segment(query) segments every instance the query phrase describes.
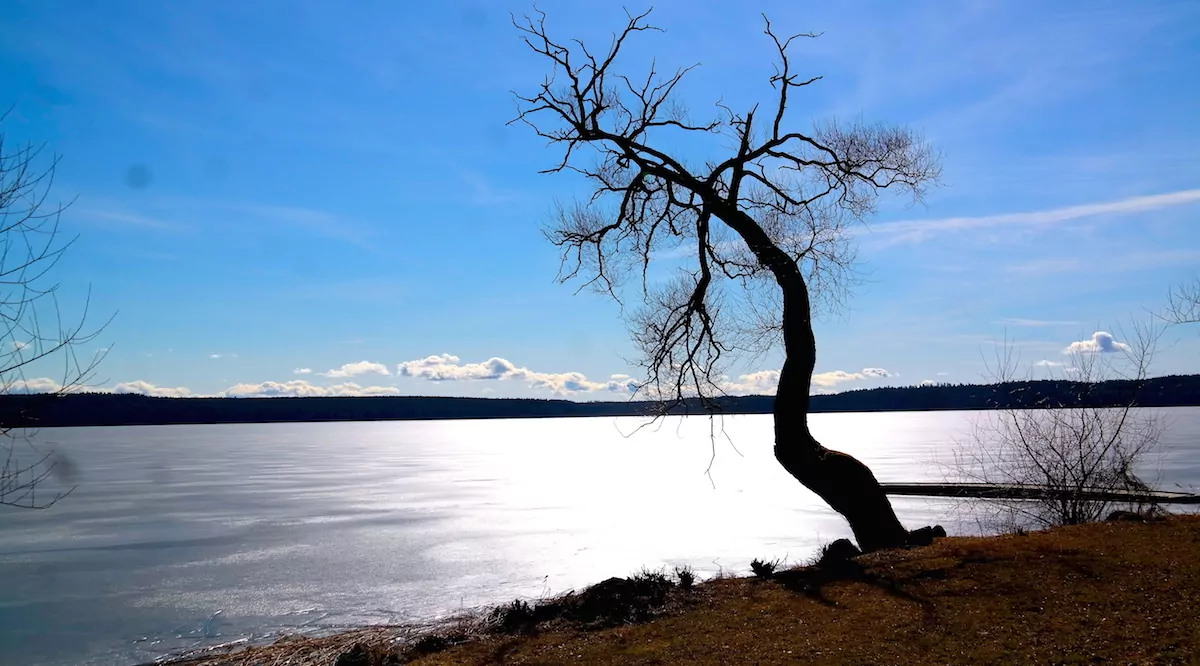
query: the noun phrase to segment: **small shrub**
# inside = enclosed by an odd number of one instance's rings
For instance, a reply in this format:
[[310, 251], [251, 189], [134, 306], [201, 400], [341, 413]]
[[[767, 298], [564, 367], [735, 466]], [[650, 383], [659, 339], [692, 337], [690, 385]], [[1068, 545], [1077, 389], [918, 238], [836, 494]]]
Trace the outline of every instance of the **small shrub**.
[[577, 623], [587, 628], [599, 628], [647, 621], [667, 604], [676, 583], [662, 570], [643, 569], [627, 578], [611, 578], [591, 586], [580, 592], [571, 592], [556, 598], [542, 600], [532, 605], [520, 599], [494, 609], [488, 614], [488, 623], [494, 632], [504, 634], [531, 633], [545, 623], [559, 621]]
[[768, 579], [773, 576], [780, 562], [779, 560], [767, 561], [760, 560], [756, 558], [750, 564], [752, 572], [757, 577], [763, 579]]
[[676, 578], [678, 582], [679, 587], [685, 590], [691, 590], [695, 581], [695, 574], [692, 566], [684, 565], [675, 567], [674, 572]]
[[644, 568], [629, 579], [639, 586], [660, 587], [670, 588], [674, 585], [662, 569], [655, 571]]
[[590, 587], [572, 598], [568, 617], [590, 626], [613, 626], [629, 622], [641, 622], [650, 619], [656, 611], [662, 608], [668, 601], [670, 590], [674, 588], [674, 583], [661, 571], [655, 572], [643, 570], [627, 579], [611, 578]]
[[488, 622], [496, 628], [499, 632], [508, 634], [526, 631], [535, 624], [534, 611], [527, 602], [517, 599], [508, 604], [493, 609], [488, 617]]

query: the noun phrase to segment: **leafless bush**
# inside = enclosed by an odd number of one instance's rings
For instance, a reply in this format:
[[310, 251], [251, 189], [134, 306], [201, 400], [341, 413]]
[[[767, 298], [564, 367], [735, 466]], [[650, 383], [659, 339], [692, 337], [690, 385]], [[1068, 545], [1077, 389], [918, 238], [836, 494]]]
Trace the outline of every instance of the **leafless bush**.
[[772, 577], [781, 562], [778, 560], [762, 560], [755, 558], [750, 564], [753, 575], [762, 579], [768, 579]]
[[[60, 221], [65, 205], [47, 203], [58, 159], [50, 155], [43, 163], [43, 146], [29, 144], [12, 149], [0, 130], [0, 396], [37, 393], [45, 401], [87, 385], [105, 352], [80, 353], [80, 347], [94, 341], [105, 325], [87, 330], [87, 300], [78, 319], [65, 320], [57, 298], [58, 286], [51, 273], [72, 241], [61, 238]], [[30, 401], [18, 403], [0, 398], [0, 505], [30, 508], [47, 508], [69, 491], [55, 492], [39, 497], [35, 490], [45, 481], [66, 468], [59, 457], [37, 449], [29, 432], [13, 426], [37, 416], [22, 412], [31, 408]], [[56, 378], [26, 376], [32, 370], [48, 374], [53, 366]], [[8, 114], [0, 114], [1, 123]]]
[[[956, 450], [954, 470], [964, 481], [1000, 485], [1041, 487], [1047, 492], [1044, 499], [988, 499], [970, 505], [987, 528], [1042, 527], [1098, 521], [1119, 505], [1132, 505], [1140, 511], [1142, 500], [1123, 502], [1094, 498], [1097, 492], [1145, 494], [1152, 489], [1134, 472], [1155, 450], [1164, 428], [1161, 418], [1138, 407], [1138, 393], [1147, 376], [1162, 329], [1135, 325], [1126, 341], [1114, 343], [1106, 352], [1084, 346], [1068, 348], [1060, 365], [1051, 365], [1067, 388], [1064, 395], [1049, 389], [1033, 408], [1006, 408], [984, 413], [975, 424], [971, 436]], [[995, 365], [988, 370], [992, 381], [1015, 391], [1028, 390], [1034, 368], [1019, 376], [1020, 361], [1008, 342], [997, 351]]]

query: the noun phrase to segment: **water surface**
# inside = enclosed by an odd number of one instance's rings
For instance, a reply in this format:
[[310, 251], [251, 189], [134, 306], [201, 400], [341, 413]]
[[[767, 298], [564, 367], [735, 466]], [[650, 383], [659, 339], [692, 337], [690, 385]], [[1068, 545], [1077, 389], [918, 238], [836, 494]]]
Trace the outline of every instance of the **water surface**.
[[[635, 418], [179, 426], [42, 430], [36, 441], [67, 456], [78, 475], [75, 493], [46, 512], [0, 510], [0, 664], [127, 665], [187, 648], [291, 631], [429, 618], [475, 606], [560, 592], [647, 567], [689, 564], [702, 574], [746, 570], [752, 557], [806, 560], [820, 544], [850, 534], [844, 522], [779, 467], [771, 454], [771, 420], [765, 416], [739, 416], [716, 422], [714, 446], [706, 418], [675, 419], [632, 433], [646, 421]], [[812, 417], [814, 430], [826, 444], [862, 458], [882, 481], [943, 481], [955, 442], [968, 434], [976, 412], [825, 414]], [[1161, 487], [1200, 486], [1200, 408], [1160, 410], [1172, 423], [1161, 459]], [[977, 531], [977, 524], [943, 500], [895, 499], [896, 512], [910, 528], [940, 522], [952, 532]]]

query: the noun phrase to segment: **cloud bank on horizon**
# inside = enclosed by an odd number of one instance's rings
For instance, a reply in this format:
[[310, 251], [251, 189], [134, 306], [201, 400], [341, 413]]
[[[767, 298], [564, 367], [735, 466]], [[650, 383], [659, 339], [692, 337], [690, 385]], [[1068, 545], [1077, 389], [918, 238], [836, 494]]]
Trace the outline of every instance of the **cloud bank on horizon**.
[[[618, 399], [649, 395], [642, 382], [626, 374], [614, 374], [602, 381], [593, 381], [581, 372], [541, 372], [517, 365], [502, 357], [492, 357], [482, 362], [465, 362], [455, 354], [443, 353], [396, 364], [394, 376], [385, 364], [368, 361], [351, 362], [329, 371], [315, 374], [320, 377], [341, 379], [363, 375], [416, 380], [431, 384], [512, 382], [565, 398], [578, 397]], [[318, 384], [302, 379], [239, 383], [214, 393], [201, 393], [182, 386], [172, 387], [158, 386], [143, 379], [103, 386], [74, 387], [69, 390], [137, 394], [155, 397], [227, 397], [231, 398], [282, 397], [395, 396], [420, 393], [419, 387], [409, 394], [398, 385], [364, 385], [354, 382]], [[887, 385], [905, 385], [897, 381], [899, 374], [879, 367], [869, 367], [853, 372], [836, 370], [813, 373], [810, 388], [812, 394], [833, 393], [841, 384], [853, 389]], [[780, 370], [765, 369], [727, 378], [717, 385], [716, 392], [728, 395], [774, 395], [780, 376]], [[1108, 332], [1096, 331], [1090, 338], [1072, 342], [1062, 350], [1063, 354], [1108, 354], [1126, 351], [1131, 348]], [[17, 394], [58, 392], [65, 389], [56, 380], [44, 377], [11, 382], [4, 392]], [[1058, 368], [1070, 365], [1063, 361], [1039, 360], [1030, 364], [1034, 368]], [[935, 380], [925, 379], [911, 385], [928, 386], [936, 384]], [[310, 368], [296, 368], [294, 374], [312, 374]]]

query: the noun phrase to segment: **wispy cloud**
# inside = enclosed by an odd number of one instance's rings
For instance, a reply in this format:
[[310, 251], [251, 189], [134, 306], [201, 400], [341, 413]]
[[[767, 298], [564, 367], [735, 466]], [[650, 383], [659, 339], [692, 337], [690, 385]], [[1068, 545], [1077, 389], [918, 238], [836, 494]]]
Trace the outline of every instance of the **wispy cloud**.
[[986, 334], [956, 334], [944, 337], [940, 336], [927, 338], [925, 342], [933, 344], [967, 344], [983, 346], [1037, 349], [1050, 349], [1061, 348], [1061, 342], [1054, 342], [1047, 340], [1006, 340], [1002, 335]]
[[872, 227], [868, 233], [880, 236], [884, 244], [891, 245], [920, 242], [941, 234], [999, 227], [1052, 225], [1079, 219], [1109, 215], [1124, 215], [1192, 204], [1200, 202], [1200, 189], [1190, 189], [1164, 194], [1134, 197], [1118, 200], [1037, 211], [968, 217], [956, 217], [925, 220], [909, 220], [878, 224]]
[[482, 206], [510, 203], [520, 200], [523, 196], [515, 191], [505, 190], [497, 187], [479, 173], [472, 171], [462, 171], [460, 175], [467, 186], [471, 203]]
[[996, 324], [1007, 326], [1028, 327], [1042, 327], [1065, 326], [1078, 326], [1081, 322], [1061, 320], [1043, 320], [1020, 318], [1007, 318], [996, 321]]
[[1024, 275], [1037, 275], [1053, 273], [1075, 272], [1085, 267], [1085, 263], [1077, 258], [1043, 258], [1010, 265], [1003, 269], [1009, 273]]
[[81, 209], [71, 209], [71, 214], [85, 219], [93, 219], [112, 226], [134, 227], [144, 229], [171, 230], [179, 230], [184, 226], [179, 223], [155, 217], [121, 211], [109, 210], [102, 210], [91, 208], [83, 208]]
[[299, 206], [261, 204], [253, 203], [228, 203], [221, 206], [249, 214], [276, 224], [301, 228], [321, 236], [350, 243], [372, 251], [379, 250], [373, 241], [374, 231], [364, 223], [337, 213]]
[[312, 369], [306, 367], [304, 368], [296, 368], [293, 370], [293, 374], [308, 374], [312, 373]]
[[[1147, 270], [1168, 266], [1192, 265], [1200, 262], [1200, 249], [1176, 249], [1156, 251], [1133, 252], [1106, 257], [1104, 261], [1105, 272], [1109, 274]], [[1094, 263], [1076, 258], [1043, 258], [1010, 265], [1003, 269], [1010, 273], [1028, 276], [1089, 271], [1094, 269]]]

